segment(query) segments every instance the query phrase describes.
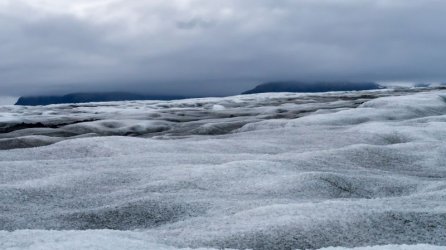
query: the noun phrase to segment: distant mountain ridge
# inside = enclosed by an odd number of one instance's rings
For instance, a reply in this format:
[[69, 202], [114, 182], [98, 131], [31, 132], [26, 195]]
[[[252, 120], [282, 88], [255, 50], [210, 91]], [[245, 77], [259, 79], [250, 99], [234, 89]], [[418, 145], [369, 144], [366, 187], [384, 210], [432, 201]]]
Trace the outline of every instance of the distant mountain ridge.
[[[117, 101], [146, 100], [176, 100], [190, 98], [194, 97], [177, 96], [173, 95], [149, 95], [121, 92], [106, 92], [104, 93], [96, 92], [91, 93], [74, 93], [58, 96], [24, 96], [19, 98], [15, 104], [16, 105], [30, 106], [75, 103], [102, 102]], [[274, 82], [264, 83], [257, 86], [255, 88], [242, 93], [243, 94], [248, 94], [272, 92], [317, 92], [340, 91], [345, 91], [368, 90], [385, 88], [376, 83], [370, 82], [308, 82], [286, 81]]]
[[19, 98], [15, 105], [33, 106], [42, 105], [58, 104], [77, 103], [99, 102], [118, 101], [141, 100], [172, 100], [183, 99], [188, 98], [183, 96], [165, 95], [146, 95], [130, 93], [122, 92], [110, 92], [108, 93], [73, 93], [61, 96], [25, 96]]
[[255, 88], [242, 93], [243, 94], [250, 94], [272, 92], [318, 92], [341, 91], [350, 91], [367, 90], [380, 89], [385, 87], [373, 82], [309, 82], [287, 81], [283, 81], [281, 82], [274, 82], [264, 83], [257, 86]]

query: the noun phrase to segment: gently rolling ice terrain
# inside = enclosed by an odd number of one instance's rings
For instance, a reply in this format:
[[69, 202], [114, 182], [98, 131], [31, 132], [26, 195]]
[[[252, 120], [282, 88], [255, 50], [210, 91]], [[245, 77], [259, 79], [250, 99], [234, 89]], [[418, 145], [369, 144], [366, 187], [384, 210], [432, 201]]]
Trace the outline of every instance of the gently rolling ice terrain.
[[188, 248], [279, 249], [346, 249], [444, 249], [446, 242], [446, 90], [439, 88], [424, 88], [311, 94], [281, 93], [165, 101], [137, 101], [39, 106], [0, 106], [0, 249], [116, 249], [177, 249]]

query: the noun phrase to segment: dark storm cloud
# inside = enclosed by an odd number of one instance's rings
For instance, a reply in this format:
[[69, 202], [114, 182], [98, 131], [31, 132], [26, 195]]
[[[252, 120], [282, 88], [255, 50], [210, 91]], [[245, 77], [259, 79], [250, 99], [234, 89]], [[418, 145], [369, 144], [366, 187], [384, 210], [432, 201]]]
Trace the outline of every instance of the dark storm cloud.
[[261, 81], [294, 79], [299, 80], [363, 80], [386, 81], [441, 81], [446, 78], [446, 34], [441, 26], [446, 22], [446, 2], [433, 0], [422, 1], [406, 0], [340, 0], [336, 1], [320, 0], [223, 0], [209, 1], [201, 0], [143, 1], [121, 0], [74, 1], [62, 0], [35, 0], [24, 1], [0, 0], [0, 95], [13, 95], [94, 90], [99, 91], [125, 90], [129, 91], [172, 92], [191, 94], [209, 94], [220, 95], [240, 92]]

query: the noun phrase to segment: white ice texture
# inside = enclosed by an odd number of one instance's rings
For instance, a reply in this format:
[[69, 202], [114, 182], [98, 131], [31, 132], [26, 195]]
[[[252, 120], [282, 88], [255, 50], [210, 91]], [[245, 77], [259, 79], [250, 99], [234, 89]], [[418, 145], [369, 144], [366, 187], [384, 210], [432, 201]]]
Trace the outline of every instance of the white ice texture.
[[430, 250], [445, 249], [446, 239], [446, 91], [439, 89], [427, 89], [422, 91], [398, 91], [390, 90], [313, 94], [280, 93], [173, 101], [140, 101], [30, 107], [0, 106], [0, 186], [0, 245], [0, 249], [183, 249], [189, 248], [242, 249], [343, 249], [372, 250], [379, 249]]

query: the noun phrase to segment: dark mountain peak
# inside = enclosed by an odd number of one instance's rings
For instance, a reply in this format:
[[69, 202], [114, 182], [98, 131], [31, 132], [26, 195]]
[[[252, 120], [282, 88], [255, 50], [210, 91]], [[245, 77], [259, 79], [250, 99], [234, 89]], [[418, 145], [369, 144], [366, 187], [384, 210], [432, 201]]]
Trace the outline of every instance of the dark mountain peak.
[[383, 88], [383, 87], [376, 83], [372, 82], [309, 82], [287, 81], [279, 81], [277, 82], [270, 82], [261, 84], [257, 86], [253, 89], [245, 92], [242, 94], [249, 94], [271, 92], [318, 92], [341, 91], [346, 91], [369, 90]]

